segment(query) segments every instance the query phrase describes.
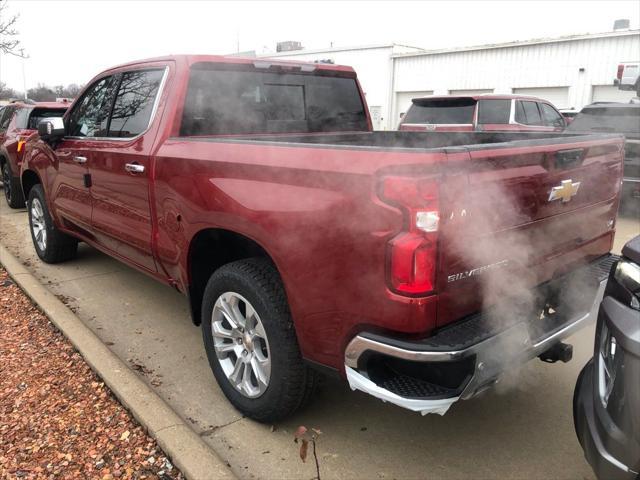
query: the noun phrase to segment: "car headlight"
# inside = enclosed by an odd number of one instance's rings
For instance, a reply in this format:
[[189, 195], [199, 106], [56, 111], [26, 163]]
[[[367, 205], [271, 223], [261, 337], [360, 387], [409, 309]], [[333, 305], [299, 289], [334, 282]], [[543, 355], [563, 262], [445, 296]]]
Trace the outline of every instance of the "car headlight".
[[632, 262], [621, 259], [617, 265], [614, 274], [614, 278], [618, 284], [624, 288], [625, 292], [622, 292], [626, 298], [622, 298], [629, 306], [640, 311], [640, 266]]
[[617, 341], [605, 324], [603, 324], [600, 337], [598, 369], [598, 378], [600, 399], [605, 409], [608, 404], [610, 395], [613, 391], [617, 374], [621, 367], [623, 354], [622, 350], [618, 348]]

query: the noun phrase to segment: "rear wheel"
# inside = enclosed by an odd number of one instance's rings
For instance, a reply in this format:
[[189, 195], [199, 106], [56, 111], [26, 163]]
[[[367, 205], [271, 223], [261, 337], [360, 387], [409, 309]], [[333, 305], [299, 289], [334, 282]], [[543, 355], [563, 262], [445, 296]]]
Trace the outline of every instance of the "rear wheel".
[[72, 259], [76, 256], [77, 250], [78, 240], [58, 230], [55, 226], [48, 210], [42, 186], [40, 184], [33, 186], [29, 193], [28, 206], [28, 215], [32, 240], [37, 254], [45, 263], [58, 263]]
[[6, 160], [2, 166], [2, 176], [5, 199], [10, 207], [16, 209], [25, 207], [25, 202], [19, 179], [13, 176], [9, 162]]
[[224, 394], [234, 406], [246, 416], [262, 422], [273, 422], [288, 416], [303, 405], [310, 398], [316, 382], [316, 373], [303, 363], [281, 279], [273, 265], [265, 259], [254, 258], [234, 262], [221, 267], [211, 276], [204, 294], [202, 313], [202, 330], [205, 347], [211, 368]]

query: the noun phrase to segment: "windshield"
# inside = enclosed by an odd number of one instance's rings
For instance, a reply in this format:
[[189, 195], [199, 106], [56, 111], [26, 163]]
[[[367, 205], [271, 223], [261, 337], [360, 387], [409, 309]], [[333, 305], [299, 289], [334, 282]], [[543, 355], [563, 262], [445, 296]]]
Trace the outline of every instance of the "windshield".
[[341, 131], [369, 131], [367, 117], [355, 78], [347, 78], [315, 74], [225, 70], [213, 63], [196, 64], [191, 70], [180, 135], [185, 136], [227, 134], [332, 132]]
[[476, 100], [469, 98], [440, 99], [414, 99], [412, 105], [403, 119], [403, 124], [472, 124], [474, 111]]
[[574, 119], [567, 129], [568, 131], [589, 132], [600, 132], [623, 133], [629, 137], [636, 138], [640, 138], [640, 105], [626, 104], [615, 104], [605, 105], [584, 108]]

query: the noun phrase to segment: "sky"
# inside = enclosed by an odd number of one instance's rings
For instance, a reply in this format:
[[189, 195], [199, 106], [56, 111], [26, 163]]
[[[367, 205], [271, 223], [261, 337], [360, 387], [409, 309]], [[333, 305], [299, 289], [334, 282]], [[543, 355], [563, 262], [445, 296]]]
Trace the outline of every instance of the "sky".
[[614, 19], [630, 18], [631, 28], [638, 29], [640, 22], [639, 0], [561, 1], [372, 1], [263, 1], [259, 2], [151, 1], [62, 1], [8, 0], [7, 14], [19, 14], [17, 27], [24, 52], [30, 58], [23, 60], [0, 53], [0, 80], [18, 91], [43, 83], [50, 86], [85, 83], [102, 70], [127, 61], [174, 53], [196, 53], [225, 54], [240, 51], [273, 52], [278, 41], [297, 40], [309, 49], [336, 46], [351, 46], [394, 42], [429, 49], [456, 47], [586, 33], [598, 33], [612, 30]]

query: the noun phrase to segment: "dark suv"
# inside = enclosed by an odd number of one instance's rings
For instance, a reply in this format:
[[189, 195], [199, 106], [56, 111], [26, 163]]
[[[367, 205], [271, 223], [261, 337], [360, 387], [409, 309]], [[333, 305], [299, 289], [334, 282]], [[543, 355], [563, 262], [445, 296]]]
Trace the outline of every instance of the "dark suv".
[[588, 460], [599, 479], [616, 480], [632, 480], [640, 478], [640, 235], [624, 245], [622, 257], [612, 268], [599, 311], [597, 322], [594, 355], [584, 368], [579, 376], [574, 395], [574, 417], [576, 432]]
[[37, 130], [37, 125], [41, 119], [52, 117], [61, 117], [71, 103], [46, 102], [32, 103], [13, 102], [0, 110], [0, 166], [4, 188], [5, 197], [10, 208], [23, 208], [25, 203], [19, 179], [20, 165], [26, 139]]
[[584, 107], [567, 128], [567, 132], [587, 132], [620, 133], [625, 135], [625, 158], [624, 162], [622, 202], [621, 209], [637, 218], [640, 217], [640, 103], [623, 103], [603, 102], [592, 104]]

